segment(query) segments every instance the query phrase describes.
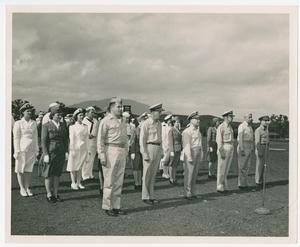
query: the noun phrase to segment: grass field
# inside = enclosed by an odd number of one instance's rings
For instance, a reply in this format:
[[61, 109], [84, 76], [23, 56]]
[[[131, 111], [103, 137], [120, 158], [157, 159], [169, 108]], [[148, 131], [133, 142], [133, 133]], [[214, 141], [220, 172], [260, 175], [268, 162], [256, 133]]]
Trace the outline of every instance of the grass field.
[[[226, 195], [216, 193], [216, 181], [207, 180], [207, 162], [202, 162], [197, 182], [197, 194], [201, 197], [190, 202], [183, 198], [183, 186], [182, 167], [179, 167], [178, 177], [179, 185], [175, 186], [157, 176], [156, 187], [156, 197], [160, 202], [155, 206], [148, 206], [141, 201], [141, 192], [134, 191], [132, 176], [125, 177], [122, 196], [122, 207], [128, 214], [124, 216], [114, 217], [107, 216], [101, 209], [101, 199], [98, 189], [99, 183], [97, 179], [86, 185], [86, 191], [71, 191], [69, 173], [64, 172], [61, 178], [60, 195], [65, 202], [50, 204], [45, 200], [45, 191], [42, 178], [37, 177], [37, 168], [34, 168], [32, 190], [35, 196], [23, 198], [20, 196], [15, 173], [12, 174], [11, 235], [104, 235], [169, 236], [288, 236], [288, 196], [289, 184], [288, 180], [289, 168], [288, 153], [288, 142], [271, 142], [270, 158], [268, 164], [266, 206], [272, 211], [271, 215], [261, 216], [254, 213], [254, 209], [261, 206], [262, 192], [258, 191], [240, 192], [237, 187], [237, 166], [236, 153], [231, 167], [229, 181], [230, 193]], [[253, 159], [249, 177], [250, 184], [254, 187], [254, 179], [255, 159]]]

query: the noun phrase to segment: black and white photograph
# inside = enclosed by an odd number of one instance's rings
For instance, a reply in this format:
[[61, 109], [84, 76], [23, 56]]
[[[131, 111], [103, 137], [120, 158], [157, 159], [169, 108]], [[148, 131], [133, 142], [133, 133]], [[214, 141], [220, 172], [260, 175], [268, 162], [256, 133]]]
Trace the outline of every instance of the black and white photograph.
[[12, 49], [8, 51], [8, 108], [7, 146], [11, 149], [6, 165], [8, 205], [7, 232], [10, 241], [31, 237], [45, 238], [71, 236], [98, 237], [131, 237], [132, 241], [145, 237], [152, 239], [168, 237], [189, 237], [209, 240], [236, 237], [242, 241], [269, 241], [287, 244], [297, 240], [297, 131], [297, 108], [295, 94], [297, 87], [295, 48], [296, 41], [295, 30], [296, 7], [277, 8], [267, 7], [228, 9], [198, 7], [148, 8], [87, 8], [57, 7], [57, 12], [52, 8], [33, 8], [15, 9], [11, 6], [7, 11], [8, 39]]

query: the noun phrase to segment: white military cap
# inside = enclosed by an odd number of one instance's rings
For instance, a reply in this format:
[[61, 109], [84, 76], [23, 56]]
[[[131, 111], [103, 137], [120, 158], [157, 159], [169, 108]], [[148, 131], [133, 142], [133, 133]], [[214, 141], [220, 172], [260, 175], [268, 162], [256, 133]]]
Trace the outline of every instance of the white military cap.
[[156, 104], [149, 107], [149, 110], [152, 111], [164, 111], [163, 107], [162, 109], [162, 104], [160, 103], [158, 104]]
[[33, 108], [32, 104], [31, 106], [30, 103], [25, 103], [20, 107], [19, 111], [22, 112], [26, 110], [32, 110]]
[[236, 115], [234, 115], [232, 110], [228, 111], [227, 111], [222, 114], [222, 117], [230, 116], [234, 117]]
[[97, 111], [96, 110], [93, 106], [90, 106], [86, 108], [86, 110], [87, 112], [91, 110]]
[[55, 107], [60, 105], [58, 104], [60, 103], [55, 102], [53, 104], [52, 102], [49, 106], [49, 108]]
[[199, 119], [200, 121], [200, 115], [199, 117], [198, 111], [195, 111], [193, 112], [189, 115], [187, 119], [189, 120], [194, 119]]
[[172, 117], [172, 114], [168, 114], [164, 119], [165, 121], [169, 121], [167, 120], [172, 119], [173, 115]]
[[76, 110], [75, 111], [73, 114], [73, 118], [76, 118], [77, 115], [84, 112], [82, 108], [79, 108]]

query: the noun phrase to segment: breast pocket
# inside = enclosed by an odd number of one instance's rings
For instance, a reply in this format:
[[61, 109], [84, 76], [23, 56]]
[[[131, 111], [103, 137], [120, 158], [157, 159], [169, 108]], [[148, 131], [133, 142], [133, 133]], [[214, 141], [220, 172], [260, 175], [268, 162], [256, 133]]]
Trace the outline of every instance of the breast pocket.
[[225, 130], [224, 133], [224, 142], [228, 142], [232, 141], [231, 132], [230, 130]]

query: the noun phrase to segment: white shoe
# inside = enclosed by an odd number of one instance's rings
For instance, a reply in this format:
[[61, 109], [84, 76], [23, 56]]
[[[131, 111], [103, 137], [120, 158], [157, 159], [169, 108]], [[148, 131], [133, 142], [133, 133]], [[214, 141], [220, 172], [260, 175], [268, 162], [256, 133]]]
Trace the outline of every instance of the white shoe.
[[78, 185], [79, 189], [85, 189], [85, 187], [81, 184]]
[[27, 194], [25, 189], [20, 189], [20, 195], [23, 197], [27, 197]]
[[167, 174], [163, 174], [162, 177], [168, 179], [171, 177]]
[[74, 190], [78, 190], [79, 189], [77, 185], [78, 184], [73, 184], [72, 182], [71, 187], [71, 189]]
[[33, 194], [29, 188], [26, 190], [28, 196], [33, 196]]

